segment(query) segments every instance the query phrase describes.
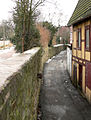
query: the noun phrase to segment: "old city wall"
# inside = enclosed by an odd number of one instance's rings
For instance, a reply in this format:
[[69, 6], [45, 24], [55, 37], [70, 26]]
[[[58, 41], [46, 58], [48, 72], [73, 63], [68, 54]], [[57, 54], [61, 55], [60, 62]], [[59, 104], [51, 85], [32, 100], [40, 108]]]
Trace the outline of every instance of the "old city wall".
[[[40, 73], [41, 67], [41, 60], [44, 64], [45, 61], [42, 61], [41, 56], [42, 58], [44, 54], [42, 53], [40, 48], [34, 48], [32, 49], [27, 51], [17, 56], [12, 57], [12, 58], [2, 62], [3, 63], [0, 63], [1, 68], [0, 71], [0, 120], [36, 120], [37, 118], [37, 108], [39, 99], [39, 95], [40, 89], [41, 79], [38, 78], [38, 74]], [[50, 48], [47, 56], [49, 57], [47, 59], [58, 53], [62, 50], [62, 46], [60, 47]]]

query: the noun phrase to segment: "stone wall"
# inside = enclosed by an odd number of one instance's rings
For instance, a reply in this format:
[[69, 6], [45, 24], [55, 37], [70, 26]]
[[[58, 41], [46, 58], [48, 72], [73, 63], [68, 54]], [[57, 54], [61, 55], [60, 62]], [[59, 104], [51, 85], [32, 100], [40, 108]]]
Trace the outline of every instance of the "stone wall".
[[[10, 59], [9, 58], [6, 62], [5, 60], [1, 62], [0, 63], [0, 120], [36, 120], [37, 118], [37, 108], [39, 99], [39, 95], [40, 89], [41, 81], [38, 77], [38, 73], [40, 73], [41, 67], [41, 63], [43, 62], [44, 64], [46, 60], [51, 57], [59, 53], [63, 48], [63, 46], [54, 46], [56, 47], [51, 47], [46, 50], [48, 52], [41, 52], [41, 49], [39, 48], [34, 48], [25, 52], [22, 54], [15, 56]], [[43, 58], [45, 55], [45, 59], [42, 62], [40, 61], [44, 59]], [[45, 54], [46, 53], [48, 54]], [[42, 56], [42, 59], [41, 58]]]
[[42, 69], [44, 64], [49, 58], [50, 58], [56, 55], [62, 51], [63, 49], [64, 51], [64, 46], [59, 44], [60, 45], [54, 45], [53, 47], [49, 47], [43, 48], [42, 52], [43, 50], [42, 55]]
[[[23, 55], [16, 56], [11, 59], [10, 59], [5, 62], [4, 60], [2, 64], [0, 62], [0, 66], [2, 66], [2, 68], [0, 70], [0, 120], [36, 120], [37, 112], [36, 108], [37, 108], [38, 103], [38, 99], [40, 86], [40, 81], [37, 77], [37, 75], [40, 71], [41, 56], [41, 52], [39, 48], [35, 48], [22, 54]], [[2, 81], [4, 82], [1, 82]]]
[[60, 44], [58, 45], [54, 45], [53, 47], [49, 47], [48, 54], [49, 59], [50, 58], [56, 55], [61, 52], [64, 48], [63, 43], [62, 45]]

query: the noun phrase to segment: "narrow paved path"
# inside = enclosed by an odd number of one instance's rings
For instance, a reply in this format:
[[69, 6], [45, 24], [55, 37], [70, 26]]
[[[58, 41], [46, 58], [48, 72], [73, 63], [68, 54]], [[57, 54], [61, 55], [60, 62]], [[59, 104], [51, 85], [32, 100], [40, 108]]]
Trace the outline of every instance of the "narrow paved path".
[[83, 98], [71, 83], [68, 75], [66, 69], [66, 51], [64, 51], [62, 52], [54, 58], [50, 62], [45, 64], [44, 71], [44, 77], [42, 86], [40, 96], [40, 103], [42, 115], [42, 120], [91, 120], [91, 105], [89, 105], [87, 101]]

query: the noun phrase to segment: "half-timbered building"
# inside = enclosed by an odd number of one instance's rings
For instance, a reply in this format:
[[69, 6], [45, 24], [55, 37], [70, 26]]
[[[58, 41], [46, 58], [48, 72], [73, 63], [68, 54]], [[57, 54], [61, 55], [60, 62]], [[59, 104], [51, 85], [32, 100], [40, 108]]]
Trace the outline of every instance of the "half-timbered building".
[[91, 102], [91, 0], [79, 0], [77, 5], [68, 23], [68, 26], [72, 26], [73, 28], [72, 34], [73, 38], [72, 43], [72, 82], [83, 92], [87, 99]]

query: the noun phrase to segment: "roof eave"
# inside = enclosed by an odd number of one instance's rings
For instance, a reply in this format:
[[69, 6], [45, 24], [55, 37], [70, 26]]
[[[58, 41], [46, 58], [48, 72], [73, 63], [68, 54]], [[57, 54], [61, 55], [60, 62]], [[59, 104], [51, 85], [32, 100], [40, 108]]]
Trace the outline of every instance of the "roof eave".
[[91, 17], [91, 14], [87, 15], [88, 16], [78, 18], [77, 20], [71, 23], [68, 22], [67, 26], [69, 27], [77, 23], [82, 21]]

